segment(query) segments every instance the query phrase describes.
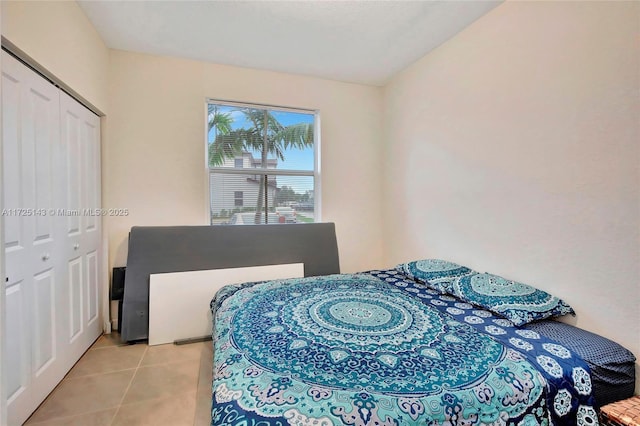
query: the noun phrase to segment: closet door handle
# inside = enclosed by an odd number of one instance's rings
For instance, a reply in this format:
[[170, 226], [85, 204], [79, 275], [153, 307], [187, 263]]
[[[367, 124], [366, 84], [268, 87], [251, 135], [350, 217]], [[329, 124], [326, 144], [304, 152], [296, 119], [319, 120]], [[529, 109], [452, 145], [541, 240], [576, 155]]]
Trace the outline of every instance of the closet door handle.
[[74, 244], [73, 248], [74, 250], [78, 250], [80, 246], [77, 242], [76, 244]]
[[48, 253], [46, 253], [42, 255], [42, 260], [45, 261], [49, 260], [50, 256], [50, 254]]

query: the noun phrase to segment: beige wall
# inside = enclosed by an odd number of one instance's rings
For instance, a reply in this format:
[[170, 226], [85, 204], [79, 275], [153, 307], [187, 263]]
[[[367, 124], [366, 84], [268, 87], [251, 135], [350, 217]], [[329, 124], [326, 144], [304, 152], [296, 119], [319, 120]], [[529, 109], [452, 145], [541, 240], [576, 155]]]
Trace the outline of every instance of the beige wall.
[[543, 288], [567, 300], [578, 312], [574, 323], [618, 341], [638, 355], [640, 351], [640, 233], [640, 130], [639, 126], [640, 54], [638, 47], [640, 2], [506, 2], [397, 76], [384, 91], [385, 139], [385, 244], [387, 264], [425, 257], [450, 259], [483, 271], [490, 271]]
[[[5, 315], [0, 315], [0, 378], [4, 376], [5, 363], [4, 359], [5, 333]], [[0, 424], [7, 424], [7, 417], [6, 391], [3, 381], [0, 385]], [[2, 121], [0, 118], [0, 177], [3, 176], [2, 138]], [[6, 293], [3, 288], [0, 292], [0, 312], [6, 312], [5, 307], [6, 303], [5, 298]], [[4, 220], [0, 216], [0, 247], [4, 247]], [[4, 256], [0, 256], [0, 277], [5, 277], [4, 264]], [[3, 201], [3, 186], [0, 184], [0, 210], [4, 208]], [[0, 5], [0, 35], [2, 27], [2, 8]], [[2, 95], [2, 78], [0, 78], [0, 100]], [[2, 71], [2, 64], [0, 58], [0, 76]], [[0, 117], [2, 117], [1, 102], [0, 103]]]
[[104, 113], [107, 113], [107, 104], [108, 49], [86, 16], [75, 1], [2, 1], [0, 6], [2, 10], [2, 35], [62, 81], [90, 102]]
[[382, 263], [380, 148], [382, 125], [382, 92], [380, 88], [291, 75], [111, 50], [110, 66], [108, 138], [103, 159], [103, 197], [105, 206], [128, 208], [131, 215], [107, 221], [111, 265], [123, 265], [126, 261], [128, 230], [135, 225], [205, 225], [208, 220], [206, 213], [205, 132], [205, 98], [211, 98], [315, 109], [321, 110], [321, 176], [322, 220], [336, 223], [342, 271], [354, 271], [377, 267]]

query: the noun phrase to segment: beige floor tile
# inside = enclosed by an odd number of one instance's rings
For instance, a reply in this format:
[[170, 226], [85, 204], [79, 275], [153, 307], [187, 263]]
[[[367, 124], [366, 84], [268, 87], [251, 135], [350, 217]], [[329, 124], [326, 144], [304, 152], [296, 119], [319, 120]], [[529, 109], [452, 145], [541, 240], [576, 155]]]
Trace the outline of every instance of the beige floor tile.
[[198, 391], [205, 391], [211, 393], [213, 373], [212, 374], [213, 364], [213, 358], [212, 351], [204, 347], [202, 350], [202, 354], [200, 360], [199, 372], [198, 381]]
[[196, 409], [194, 426], [210, 426], [211, 422], [212, 389], [213, 349], [212, 342], [204, 342], [200, 362], [198, 382], [198, 392], [196, 398]]
[[198, 391], [196, 398], [195, 418], [194, 422], [194, 426], [211, 426], [211, 420], [212, 396], [210, 391], [205, 392], [203, 391]]
[[28, 421], [24, 426], [104, 426], [109, 426], [118, 408], [112, 408], [112, 409], [70, 417], [66, 417], [53, 420], [35, 423]]
[[118, 406], [136, 370], [127, 370], [118, 372], [83, 377], [72, 379], [65, 378], [58, 387], [47, 398], [33, 415], [31, 421], [38, 422], [104, 410]]
[[164, 398], [196, 391], [199, 371], [199, 360], [190, 362], [163, 364], [138, 368], [130, 387], [125, 396], [122, 404], [131, 404], [153, 399]]
[[196, 396], [196, 412], [195, 419], [193, 423], [194, 426], [211, 426], [211, 392], [199, 390]]
[[130, 345], [120, 344], [119, 335], [115, 334], [100, 337], [56, 389], [32, 416], [26, 426], [102, 426], [119, 425], [136, 426], [153, 425], [162, 426], [199, 425], [210, 426], [211, 387], [213, 349], [211, 341], [181, 346], [169, 345], [149, 347], [145, 344]]
[[213, 342], [211, 341], [204, 341], [206, 342], [202, 342], [202, 345], [206, 352], [207, 352], [212, 355], [213, 355]]
[[142, 361], [141, 365], [146, 366], [170, 363], [192, 361], [196, 362], [200, 359], [203, 347], [199, 342], [194, 344], [180, 345], [169, 344], [150, 346], [149, 347]]
[[77, 364], [73, 368], [67, 377], [72, 378], [83, 376], [117, 371], [135, 368], [137, 368], [148, 346], [140, 343], [136, 345], [116, 346], [103, 347], [95, 349], [93, 348], [86, 352]]
[[105, 334], [101, 335], [98, 339], [92, 346], [92, 348], [97, 348], [113, 346], [117, 346], [126, 345], [126, 343], [123, 343], [120, 339], [120, 334], [116, 332], [112, 332], [111, 334]]
[[192, 426], [194, 422], [195, 409], [196, 403], [195, 392], [190, 392], [173, 396], [145, 401], [121, 406], [112, 424], [114, 426]]

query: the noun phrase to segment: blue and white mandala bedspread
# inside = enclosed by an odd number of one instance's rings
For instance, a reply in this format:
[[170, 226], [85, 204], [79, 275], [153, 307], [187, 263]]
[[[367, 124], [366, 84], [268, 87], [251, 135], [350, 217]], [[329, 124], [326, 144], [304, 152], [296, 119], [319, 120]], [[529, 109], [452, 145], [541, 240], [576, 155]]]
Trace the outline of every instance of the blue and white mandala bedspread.
[[597, 425], [587, 364], [565, 348], [533, 332], [516, 328], [508, 321], [447, 295], [441, 295], [393, 270], [366, 273], [273, 281], [224, 287], [212, 302], [214, 317], [214, 369], [212, 425], [486, 425]]

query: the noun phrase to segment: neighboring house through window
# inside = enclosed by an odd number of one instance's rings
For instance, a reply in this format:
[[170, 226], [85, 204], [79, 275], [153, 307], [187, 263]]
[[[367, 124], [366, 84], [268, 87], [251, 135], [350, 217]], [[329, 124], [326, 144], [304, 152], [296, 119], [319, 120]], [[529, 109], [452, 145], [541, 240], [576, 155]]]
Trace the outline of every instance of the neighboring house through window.
[[318, 115], [316, 111], [215, 101], [209, 100], [208, 105], [207, 153], [209, 172], [210, 219], [212, 225], [314, 222], [318, 220], [319, 203], [316, 197], [318, 180]]
[[243, 191], [235, 191], [234, 194], [235, 203], [235, 207], [243, 207]]

